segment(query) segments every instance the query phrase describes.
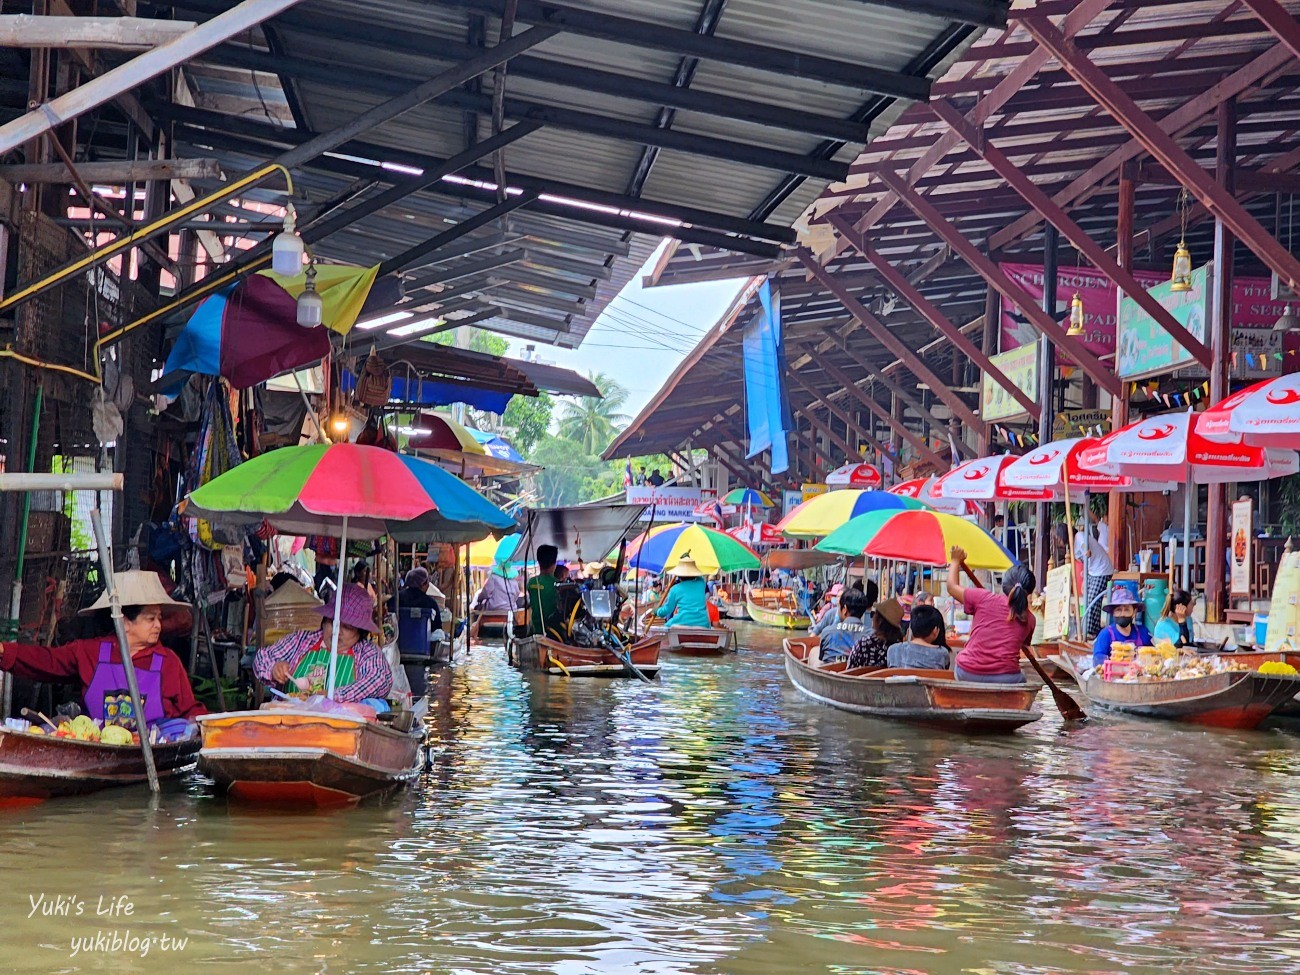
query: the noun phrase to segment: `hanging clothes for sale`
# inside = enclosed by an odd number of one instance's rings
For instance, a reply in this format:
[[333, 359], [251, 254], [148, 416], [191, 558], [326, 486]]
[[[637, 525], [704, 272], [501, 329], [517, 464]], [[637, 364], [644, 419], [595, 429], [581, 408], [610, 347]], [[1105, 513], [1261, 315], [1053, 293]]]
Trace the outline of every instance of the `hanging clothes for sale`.
[[[192, 491], [241, 463], [242, 457], [236, 437], [235, 425], [225, 384], [219, 378], [211, 383], [206, 395], [199, 433], [186, 478], [186, 491]], [[214, 551], [228, 544], [240, 544], [244, 532], [225, 528], [217, 528], [204, 519], [190, 519], [190, 538], [199, 546]]]

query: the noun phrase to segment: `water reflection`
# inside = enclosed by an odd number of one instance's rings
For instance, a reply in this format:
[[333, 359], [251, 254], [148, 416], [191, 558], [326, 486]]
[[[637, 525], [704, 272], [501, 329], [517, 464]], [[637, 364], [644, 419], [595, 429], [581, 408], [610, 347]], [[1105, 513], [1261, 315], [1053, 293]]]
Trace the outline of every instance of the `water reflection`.
[[[971, 739], [856, 718], [804, 701], [783, 679], [777, 633], [752, 628], [743, 653], [721, 661], [671, 659], [654, 685], [524, 677], [506, 667], [499, 650], [484, 648], [434, 682], [429, 769], [416, 788], [360, 808], [323, 814], [269, 813], [216, 800], [202, 779], [173, 785], [158, 802], [132, 790], [0, 815], [0, 854], [6, 864], [4, 970], [233, 972], [258, 963], [286, 972], [639, 973], [1037, 973], [1295, 973], [1300, 909], [1300, 736], [1285, 728], [1226, 734], [1113, 718], [1066, 730], [1053, 715], [1008, 738]], [[130, 930], [137, 937], [187, 936], [185, 949], [130, 958], [122, 951], [71, 954], [73, 937]], [[77, 894], [87, 902], [83, 916], [26, 915], [39, 894]], [[130, 917], [95, 915], [99, 895], [130, 901]]]

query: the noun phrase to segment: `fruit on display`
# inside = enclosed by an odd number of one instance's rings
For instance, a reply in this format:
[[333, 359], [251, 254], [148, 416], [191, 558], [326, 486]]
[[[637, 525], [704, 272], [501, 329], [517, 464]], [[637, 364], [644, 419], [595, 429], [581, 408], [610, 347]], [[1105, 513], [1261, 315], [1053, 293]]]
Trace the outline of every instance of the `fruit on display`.
[[1267, 661], [1258, 668], [1261, 674], [1285, 676], [1296, 676], [1298, 673], [1297, 668], [1288, 663], [1281, 661]]
[[103, 729], [100, 735], [101, 742], [105, 744], [120, 745], [129, 745], [133, 743], [133, 734], [126, 729], [115, 725], [109, 725]]

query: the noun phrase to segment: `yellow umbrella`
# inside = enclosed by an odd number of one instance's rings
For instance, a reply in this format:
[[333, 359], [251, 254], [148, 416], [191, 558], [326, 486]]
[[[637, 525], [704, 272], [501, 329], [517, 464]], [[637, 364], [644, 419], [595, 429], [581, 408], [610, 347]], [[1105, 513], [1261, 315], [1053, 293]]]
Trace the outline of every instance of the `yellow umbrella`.
[[[323, 326], [345, 336], [354, 326], [377, 275], [379, 265], [365, 268], [344, 265], [316, 264], [315, 287], [323, 302]], [[305, 272], [289, 278], [270, 271], [257, 272], [271, 278], [295, 298], [305, 289], [306, 276]]]

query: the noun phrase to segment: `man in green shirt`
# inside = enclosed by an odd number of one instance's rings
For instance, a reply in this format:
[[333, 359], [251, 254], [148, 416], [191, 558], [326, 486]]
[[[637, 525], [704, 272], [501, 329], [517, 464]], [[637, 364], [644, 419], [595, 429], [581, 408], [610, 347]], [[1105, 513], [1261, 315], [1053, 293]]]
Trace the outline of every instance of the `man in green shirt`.
[[544, 634], [553, 629], [558, 629], [561, 623], [556, 586], [555, 570], [558, 557], [558, 549], [552, 545], [540, 545], [536, 551], [538, 575], [529, 580], [527, 586], [529, 595], [530, 625], [534, 634]]

